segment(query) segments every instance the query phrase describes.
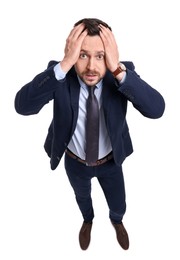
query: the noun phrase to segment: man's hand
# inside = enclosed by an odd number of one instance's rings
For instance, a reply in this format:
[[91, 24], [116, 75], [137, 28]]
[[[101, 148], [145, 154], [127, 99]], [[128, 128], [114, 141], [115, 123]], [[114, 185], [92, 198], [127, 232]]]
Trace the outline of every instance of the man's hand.
[[74, 27], [71, 31], [66, 41], [66, 43], [64, 53], [65, 54], [63, 59], [61, 62], [61, 67], [64, 72], [68, 72], [71, 68], [77, 61], [79, 57], [80, 52], [82, 43], [87, 34], [87, 30], [84, 30], [84, 23], [83, 25], [82, 23], [77, 26]]
[[114, 36], [110, 29], [100, 24], [99, 26], [100, 30], [100, 36], [102, 40], [104, 45], [105, 53], [106, 65], [108, 69], [112, 72], [114, 72], [117, 68], [119, 60], [119, 56], [118, 47]]

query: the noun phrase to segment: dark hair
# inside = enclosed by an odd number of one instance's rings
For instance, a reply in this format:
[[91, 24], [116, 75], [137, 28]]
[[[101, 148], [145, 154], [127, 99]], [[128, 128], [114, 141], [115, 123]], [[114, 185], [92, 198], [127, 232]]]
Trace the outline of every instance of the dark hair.
[[101, 24], [106, 27], [110, 29], [111, 31], [111, 27], [106, 23], [98, 19], [94, 18], [86, 18], [82, 19], [77, 22], [76, 22], [74, 26], [76, 26], [82, 23], [85, 25], [84, 31], [86, 28], [88, 31], [88, 35], [92, 36], [97, 35], [99, 35], [100, 29], [98, 25]]

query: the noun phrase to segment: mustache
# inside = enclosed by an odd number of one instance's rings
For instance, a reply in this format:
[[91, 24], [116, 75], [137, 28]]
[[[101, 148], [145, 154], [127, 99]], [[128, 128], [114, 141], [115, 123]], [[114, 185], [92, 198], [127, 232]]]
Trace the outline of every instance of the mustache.
[[97, 71], [93, 70], [87, 70], [83, 73], [85, 74], [92, 75], [97, 75], [99, 73]]

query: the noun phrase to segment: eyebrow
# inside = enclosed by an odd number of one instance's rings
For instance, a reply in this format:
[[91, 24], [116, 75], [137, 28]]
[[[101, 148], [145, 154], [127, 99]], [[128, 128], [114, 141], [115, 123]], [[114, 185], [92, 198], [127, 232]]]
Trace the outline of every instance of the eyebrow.
[[[105, 54], [105, 51], [101, 50], [103, 51], [96, 51], [97, 54]], [[87, 52], [90, 52], [84, 49], [81, 49], [80, 53], [81, 52], [89, 53]]]

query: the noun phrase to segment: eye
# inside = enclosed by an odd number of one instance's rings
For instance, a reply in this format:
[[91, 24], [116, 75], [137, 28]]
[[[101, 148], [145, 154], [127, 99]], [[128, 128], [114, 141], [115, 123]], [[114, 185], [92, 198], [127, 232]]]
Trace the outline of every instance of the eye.
[[104, 54], [99, 54], [95, 57], [99, 60], [103, 60], [104, 58]]
[[86, 59], [87, 57], [88, 56], [84, 53], [81, 53], [79, 57], [82, 59]]

